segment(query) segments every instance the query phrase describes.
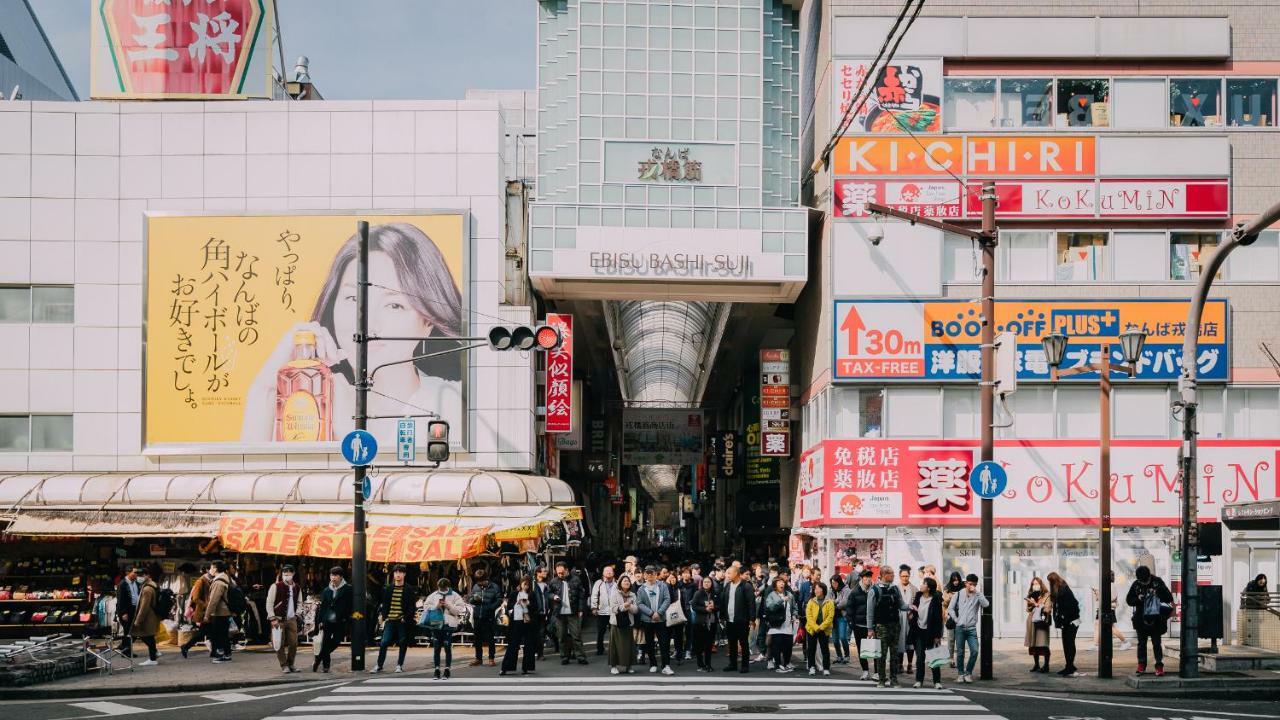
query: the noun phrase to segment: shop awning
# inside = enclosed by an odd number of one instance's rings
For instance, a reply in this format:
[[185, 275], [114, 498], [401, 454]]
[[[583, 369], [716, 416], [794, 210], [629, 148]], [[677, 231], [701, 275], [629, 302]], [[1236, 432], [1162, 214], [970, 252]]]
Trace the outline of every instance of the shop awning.
[[[70, 474], [46, 475], [25, 474], [0, 477], [0, 522], [7, 521], [9, 534], [41, 536], [154, 537], [219, 537], [227, 549], [236, 551], [341, 558], [350, 556], [353, 478], [347, 471], [304, 473]], [[487, 537], [508, 541], [536, 539], [544, 523], [582, 519], [571, 488], [560, 479], [503, 472], [388, 472], [372, 476], [370, 500], [365, 502], [370, 560], [413, 562], [456, 559], [482, 553]]]

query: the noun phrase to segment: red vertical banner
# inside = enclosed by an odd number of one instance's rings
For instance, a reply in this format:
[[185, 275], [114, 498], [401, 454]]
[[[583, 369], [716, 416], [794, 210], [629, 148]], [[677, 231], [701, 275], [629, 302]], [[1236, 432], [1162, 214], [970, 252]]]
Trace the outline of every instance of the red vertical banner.
[[562, 340], [561, 347], [547, 354], [545, 397], [546, 416], [545, 431], [549, 433], [568, 433], [572, 431], [573, 385], [573, 345], [572, 316], [565, 314], [548, 314], [545, 323], [560, 330]]

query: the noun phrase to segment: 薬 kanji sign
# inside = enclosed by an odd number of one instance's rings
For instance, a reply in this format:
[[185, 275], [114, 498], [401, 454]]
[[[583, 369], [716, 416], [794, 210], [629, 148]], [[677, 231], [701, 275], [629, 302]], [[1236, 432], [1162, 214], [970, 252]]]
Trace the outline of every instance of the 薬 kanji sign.
[[573, 344], [572, 316], [561, 314], [547, 314], [546, 324], [559, 329], [562, 339], [561, 346], [556, 350], [547, 353], [545, 396], [546, 418], [546, 433], [572, 433]]
[[[835, 301], [833, 320], [833, 374], [835, 380], [880, 380], [977, 381], [980, 377], [980, 344], [981, 322], [977, 304], [960, 299], [920, 301]], [[1146, 330], [1149, 335], [1139, 362], [1136, 380], [1176, 381], [1181, 372], [1187, 300], [1010, 300], [996, 300], [996, 333], [1010, 332], [1016, 337], [1016, 368], [1018, 380], [1049, 380], [1049, 371], [1040, 341], [1043, 336], [1059, 331], [1069, 338], [1063, 369], [1098, 362], [1102, 343], [1110, 343], [1113, 363], [1123, 362], [1118, 340], [1121, 332], [1134, 327]], [[1198, 378], [1207, 381], [1227, 381], [1230, 368], [1226, 299], [1210, 299], [1206, 305], [1199, 330]], [[1065, 381], [1097, 380], [1097, 373], [1085, 373]]]
[[95, 0], [92, 13], [93, 59], [91, 73], [91, 97], [96, 98], [225, 98], [270, 96], [271, 4], [265, 0]]
[[790, 352], [785, 349], [761, 349], [760, 354], [761, 379], [759, 401], [762, 417], [759, 454], [768, 457], [789, 457], [791, 453], [790, 419], [767, 419], [766, 413], [790, 408]]

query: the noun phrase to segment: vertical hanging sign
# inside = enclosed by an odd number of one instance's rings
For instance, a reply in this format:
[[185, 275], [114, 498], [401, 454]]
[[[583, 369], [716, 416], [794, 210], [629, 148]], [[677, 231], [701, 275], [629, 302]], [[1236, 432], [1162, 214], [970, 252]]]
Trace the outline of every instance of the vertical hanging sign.
[[760, 455], [770, 457], [789, 457], [791, 446], [789, 413], [790, 403], [790, 352], [785, 349], [761, 349], [760, 354], [760, 366], [761, 378], [759, 399], [761, 412]]
[[561, 332], [562, 344], [558, 349], [547, 354], [545, 393], [546, 418], [545, 429], [546, 433], [568, 433], [572, 431], [573, 413], [573, 347], [572, 316], [563, 314], [547, 314], [546, 324], [556, 328]]

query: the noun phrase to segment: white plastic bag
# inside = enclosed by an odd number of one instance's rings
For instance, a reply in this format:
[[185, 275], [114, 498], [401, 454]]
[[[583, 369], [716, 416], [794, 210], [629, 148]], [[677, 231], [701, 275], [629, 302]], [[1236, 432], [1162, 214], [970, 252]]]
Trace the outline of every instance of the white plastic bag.
[[283, 628], [278, 626], [272, 628], [271, 635], [271, 642], [274, 650], [279, 651], [282, 645], [283, 639]]
[[948, 664], [950, 657], [948, 648], [943, 645], [938, 645], [927, 649], [925, 657], [926, 662], [930, 668], [940, 668]]
[[320, 630], [312, 639], [312, 645], [313, 655], [318, 656], [321, 651], [321, 647], [324, 641], [324, 631]]
[[867, 638], [862, 641], [859, 656], [863, 659], [874, 659], [880, 657], [882, 650], [881, 640], [878, 638]]
[[678, 626], [688, 621], [684, 614], [681, 605], [677, 602], [673, 602], [668, 608], [665, 615], [665, 624], [669, 627]]

